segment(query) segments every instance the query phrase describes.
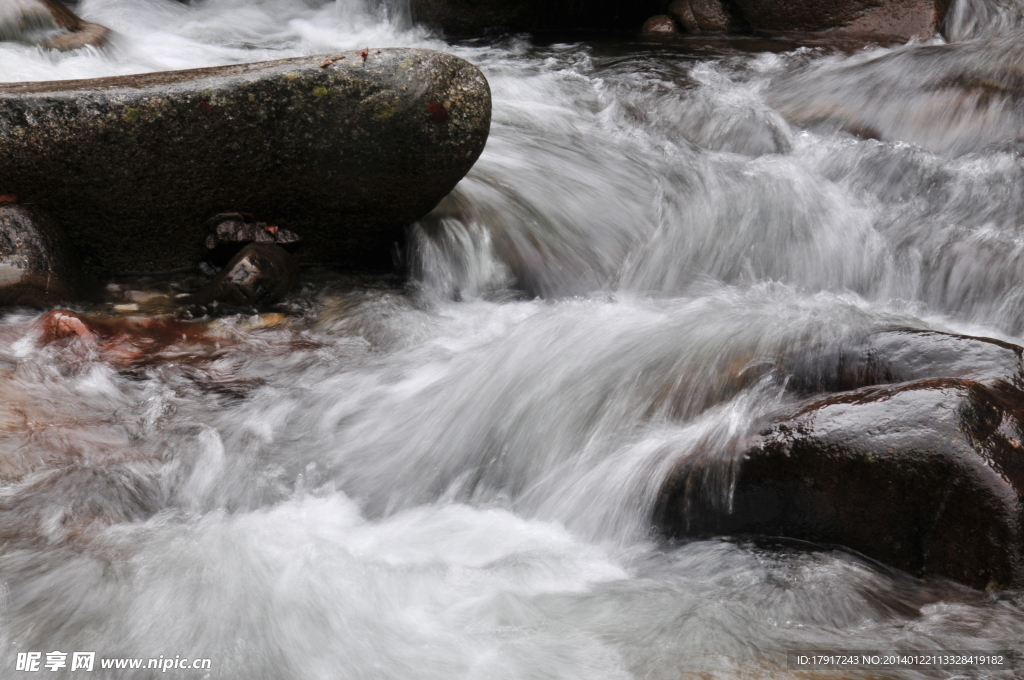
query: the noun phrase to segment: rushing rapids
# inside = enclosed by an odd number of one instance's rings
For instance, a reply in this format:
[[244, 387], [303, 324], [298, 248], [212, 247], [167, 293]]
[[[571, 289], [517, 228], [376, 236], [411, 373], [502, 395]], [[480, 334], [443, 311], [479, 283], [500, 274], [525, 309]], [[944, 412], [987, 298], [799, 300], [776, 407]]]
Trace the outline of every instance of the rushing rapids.
[[[1024, 343], [1024, 170], [1013, 93], [996, 87], [983, 133], [954, 144], [941, 104], [927, 109], [937, 121], [899, 119], [943, 67], [918, 45], [855, 51], [717, 38], [655, 45], [627, 42], [541, 43], [523, 36], [451, 46], [411, 23], [399, 3], [209, 0], [191, 7], [166, 0], [82, 0], [80, 14], [115, 30], [110, 47], [58, 55], [15, 43], [0, 44], [0, 80], [68, 79], [216, 65], [371, 47], [417, 46], [450, 51], [479, 65], [491, 82], [495, 111], [488, 147], [472, 171], [431, 215], [412, 227], [404, 255], [408, 280], [307, 271], [302, 291], [276, 313], [193, 322], [159, 320], [191, 282], [192, 273], [122, 281], [107, 286], [106, 302], [78, 310], [99, 319], [92, 328], [70, 313], [7, 312], [0, 321], [0, 665], [12, 670], [18, 651], [95, 651], [99, 657], [211, 658], [210, 674], [177, 670], [178, 678], [785, 678], [788, 649], [1024, 650], [1024, 592], [981, 592], [938, 579], [918, 580], [846, 552], [717, 540], [666, 544], [650, 528], [658, 491], [672, 467], [689, 455], [729, 460], [756, 422], [796, 401], [784, 356], [829, 356], [856, 338], [893, 328], [948, 331]], [[772, 103], [802, 78], [859, 107], [864, 64], [886, 76], [878, 112], [895, 139], [820, 120], [798, 128]], [[950, 15], [948, 32], [981, 68], [990, 60], [1008, 74], [1024, 67], [1019, 47], [989, 54], [986, 40], [1019, 41], [1024, 12], [1015, 0], [960, 0]], [[112, 678], [166, 677], [143, 670], [109, 672]], [[898, 137], [913, 127], [936, 148]], [[946, 677], [902, 669], [884, 677]], [[726, 463], [716, 488], [729, 497]]]

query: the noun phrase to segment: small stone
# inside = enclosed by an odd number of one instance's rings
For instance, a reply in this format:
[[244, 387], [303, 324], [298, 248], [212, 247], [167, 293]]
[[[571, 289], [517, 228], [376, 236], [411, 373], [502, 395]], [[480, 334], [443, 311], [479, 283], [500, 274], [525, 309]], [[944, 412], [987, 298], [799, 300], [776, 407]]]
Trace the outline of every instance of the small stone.
[[669, 15], [657, 15], [648, 19], [644, 24], [640, 32], [645, 35], [672, 35], [677, 33], [677, 28], [674, 20]]
[[217, 302], [239, 307], [272, 304], [280, 300], [298, 285], [300, 270], [295, 258], [281, 247], [270, 243], [249, 243], [225, 267], [210, 284], [197, 293], [192, 300], [197, 304], [204, 305]]

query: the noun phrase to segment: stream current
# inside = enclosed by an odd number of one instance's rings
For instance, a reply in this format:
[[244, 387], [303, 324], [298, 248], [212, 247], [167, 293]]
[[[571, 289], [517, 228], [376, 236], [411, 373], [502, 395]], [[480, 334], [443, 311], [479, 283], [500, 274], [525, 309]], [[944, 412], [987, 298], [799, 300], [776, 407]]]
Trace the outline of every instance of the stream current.
[[[198, 67], [370, 47], [419, 46], [454, 52], [481, 67], [492, 86], [495, 117], [485, 154], [448, 199], [411, 230], [405, 259], [409, 278], [341, 277], [313, 270], [283, 315], [229, 316], [209, 324], [210, 343], [169, 347], [131, 366], [89, 346], [40, 346], [32, 313], [6, 313], [0, 320], [0, 664], [10, 678], [18, 651], [95, 651], [98, 657], [199, 657], [212, 659], [211, 671], [95, 671], [95, 677], [267, 679], [692, 679], [818, 677], [786, 670], [786, 649], [1024, 650], [1024, 592], [984, 593], [941, 581], [920, 581], [841, 551], [775, 550], [741, 541], [661, 542], [649, 526], [657, 491], [674, 463], [686, 455], [726, 456], [758, 420], [786, 405], [785, 375], [738, 381], [745, 369], [789, 352], [824, 353], [872, 329], [904, 327], [968, 333], [1024, 343], [1024, 156], [1012, 143], [937, 154], [914, 144], [863, 139], [829, 127], [793, 128], [766, 100], [770, 80], [797, 68], [828, 78], [830, 71], [909, 48], [849, 50], [750, 40], [688, 40], [672, 45], [624, 41], [544, 42], [524, 36], [450, 45], [410, 22], [402, 6], [294, 0], [208, 0], [191, 7], [166, 0], [82, 0], [78, 13], [117, 31], [112, 47], [60, 55], [13, 43], [0, 44], [0, 81], [51, 80]], [[1021, 13], [1015, 4], [969, 1], [954, 12], [961, 38], [1017, 30]], [[91, 311], [135, 314], [180, 284], [171, 277], [125, 281], [108, 287], [108, 301]], [[947, 678], [928, 670], [820, 677]], [[64, 668], [45, 677], [78, 677]]]

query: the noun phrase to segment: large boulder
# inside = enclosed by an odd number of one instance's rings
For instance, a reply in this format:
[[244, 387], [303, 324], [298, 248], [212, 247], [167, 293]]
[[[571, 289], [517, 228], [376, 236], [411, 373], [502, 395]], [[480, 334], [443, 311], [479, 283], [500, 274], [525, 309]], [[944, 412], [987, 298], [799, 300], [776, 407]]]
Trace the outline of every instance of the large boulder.
[[731, 4], [749, 27], [757, 31], [772, 32], [825, 32], [837, 34], [927, 38], [936, 34], [942, 26], [947, 4], [945, 0], [729, 0]]
[[74, 250], [59, 226], [37, 208], [17, 205], [12, 197], [2, 196], [0, 200], [0, 306], [16, 306], [47, 307], [64, 301], [81, 299], [92, 292], [79, 267]]
[[491, 105], [488, 83], [477, 68], [456, 56], [420, 49], [376, 49], [270, 62], [89, 80], [0, 85], [0, 189], [40, 206], [65, 226], [79, 250], [105, 272], [118, 273], [166, 270], [194, 264], [203, 257], [207, 220], [223, 212], [244, 212], [303, 236], [305, 260], [367, 268], [390, 267], [392, 245], [406, 225], [429, 212], [462, 178], [482, 152], [489, 132]]
[[769, 87], [768, 101], [795, 125], [843, 129], [854, 134], [884, 140], [911, 142], [933, 152], [961, 154], [994, 144], [1020, 141], [1024, 127], [1024, 84], [1021, 74], [1024, 63], [1024, 41], [1016, 34], [980, 41], [943, 45], [911, 46], [865, 62], [837, 66], [813, 66], [781, 77]]
[[915, 575], [949, 578], [977, 588], [998, 589], [1024, 586], [1024, 394], [1006, 384], [993, 388], [974, 381], [949, 378], [865, 388], [811, 401], [791, 415], [779, 418], [744, 445], [736, 458], [693, 455], [682, 459], [661, 490], [656, 520], [668, 535], [678, 537], [749, 535], [780, 537], [829, 546], [842, 546]]

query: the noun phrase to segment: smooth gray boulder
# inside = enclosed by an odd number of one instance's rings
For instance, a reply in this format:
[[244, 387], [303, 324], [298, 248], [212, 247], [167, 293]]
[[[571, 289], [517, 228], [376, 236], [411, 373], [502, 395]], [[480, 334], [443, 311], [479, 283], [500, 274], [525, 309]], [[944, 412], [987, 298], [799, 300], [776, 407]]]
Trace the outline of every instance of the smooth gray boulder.
[[306, 245], [299, 257], [307, 262], [332, 263], [358, 268], [390, 267], [392, 245], [408, 224], [429, 212], [469, 170], [484, 148], [490, 126], [491, 102], [488, 82], [475, 66], [453, 55], [418, 49], [373, 49], [260, 63], [89, 80], [0, 85], [0, 193], [16, 194], [24, 203], [37, 204], [65, 226], [71, 239], [93, 266], [106, 273], [159, 272], [195, 264], [205, 255], [206, 221], [222, 212], [241, 212], [299, 234]]

